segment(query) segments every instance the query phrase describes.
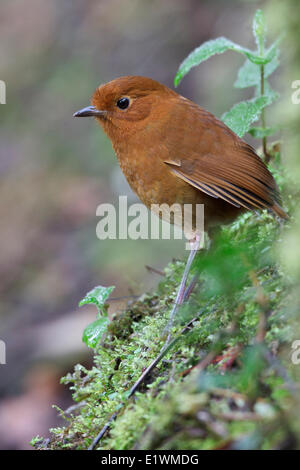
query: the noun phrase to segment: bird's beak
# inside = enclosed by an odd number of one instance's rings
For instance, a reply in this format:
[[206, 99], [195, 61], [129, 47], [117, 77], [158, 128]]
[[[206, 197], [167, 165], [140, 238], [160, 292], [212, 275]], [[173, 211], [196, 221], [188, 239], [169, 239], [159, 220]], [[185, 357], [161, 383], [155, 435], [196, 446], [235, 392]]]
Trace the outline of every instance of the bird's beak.
[[73, 114], [73, 117], [85, 117], [89, 116], [102, 117], [104, 116], [106, 112], [101, 110], [99, 110], [94, 106], [88, 106], [78, 111]]

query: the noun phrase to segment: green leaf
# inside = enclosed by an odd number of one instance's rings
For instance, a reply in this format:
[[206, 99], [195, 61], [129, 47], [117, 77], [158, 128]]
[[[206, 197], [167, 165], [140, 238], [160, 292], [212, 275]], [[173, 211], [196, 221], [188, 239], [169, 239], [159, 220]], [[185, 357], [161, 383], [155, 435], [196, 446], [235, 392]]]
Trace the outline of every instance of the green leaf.
[[79, 306], [82, 306], [88, 304], [92, 304], [96, 305], [99, 314], [104, 308], [105, 303], [108, 298], [113, 290], [114, 290], [115, 286], [106, 287], [102, 286], [96, 286], [96, 287], [86, 294], [86, 296], [80, 301]]
[[259, 119], [262, 110], [268, 103], [268, 98], [265, 96], [261, 96], [247, 101], [241, 102], [233, 106], [230, 111], [226, 112], [221, 118], [226, 125], [231, 129], [241, 138], [250, 128], [251, 124], [255, 121]]
[[[234, 84], [234, 88], [245, 88], [255, 86], [260, 84], [261, 74], [260, 67], [253, 63], [247, 59], [239, 70], [237, 79]], [[276, 53], [271, 62], [265, 65], [265, 69], [264, 74], [265, 78], [269, 77], [277, 68], [279, 65], [279, 50], [277, 47]]]
[[256, 55], [258, 54], [251, 54], [251, 56], [249, 56], [250, 61], [257, 65], [266, 65], [271, 62], [278, 53], [278, 47], [283, 37], [283, 35], [281, 35], [270, 47], [269, 49], [262, 54]]
[[82, 338], [83, 341], [88, 347], [95, 348], [103, 335], [106, 331], [109, 320], [107, 316], [104, 316], [89, 324], [84, 330]]
[[[264, 95], [268, 100], [267, 106], [268, 105], [269, 105], [276, 101], [279, 97], [280, 96], [279, 93], [272, 89], [272, 88], [269, 83], [265, 80], [264, 91]], [[260, 95], [260, 84], [256, 89], [256, 97], [259, 97]]]
[[275, 133], [278, 129], [275, 127], [269, 127], [265, 128], [261, 127], [251, 127], [248, 132], [255, 138], [260, 139], [267, 137]]
[[280, 94], [271, 88], [271, 87], [268, 82], [265, 82], [265, 86], [264, 95], [265, 96], [268, 98], [268, 105], [272, 104], [274, 102], [279, 98]]
[[277, 54], [279, 55], [278, 50], [279, 43], [280, 43], [283, 38], [283, 35], [281, 35], [270, 47], [266, 52], [264, 56], [265, 60], [265, 64], [266, 64], [272, 61]]
[[246, 48], [239, 45], [224, 37], [221, 37], [216, 39], [208, 41], [204, 43], [189, 54], [187, 58], [182, 62], [176, 74], [174, 81], [175, 86], [177, 86], [185, 75], [194, 67], [198, 65], [202, 62], [206, 60], [210, 57], [214, 55], [223, 53], [228, 50], [232, 50], [243, 54], [247, 56], [252, 61], [256, 60], [257, 61], [261, 60], [261, 58]]
[[263, 52], [264, 45], [265, 39], [266, 29], [264, 15], [263, 11], [259, 9], [260, 10], [257, 10], [254, 16], [253, 25], [253, 32], [259, 50], [262, 55]]

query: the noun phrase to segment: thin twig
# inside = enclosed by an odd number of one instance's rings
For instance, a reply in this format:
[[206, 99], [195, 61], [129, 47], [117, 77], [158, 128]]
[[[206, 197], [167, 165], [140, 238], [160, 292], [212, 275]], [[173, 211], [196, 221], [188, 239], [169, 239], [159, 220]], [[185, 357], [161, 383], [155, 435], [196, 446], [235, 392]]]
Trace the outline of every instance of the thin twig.
[[165, 273], [164, 272], [152, 267], [148, 265], [145, 265], [145, 267], [148, 271], [159, 275], [163, 277], [165, 277]]
[[109, 302], [113, 301], [117, 301], [127, 299], [137, 299], [141, 296], [137, 295], [128, 295], [128, 296], [112, 297], [109, 299]]
[[[183, 334], [190, 330], [190, 328], [193, 324], [202, 314], [205, 310], [205, 306], [199, 313], [198, 315], [188, 322], [175, 338], [167, 345], [151, 363], [131, 388], [128, 395], [128, 399], [133, 396], [147, 376], [153, 369], [162, 359], [167, 353], [179, 340]], [[93, 450], [97, 445], [102, 438], [109, 429], [111, 424], [116, 418], [119, 412], [125, 405], [125, 403], [122, 403], [109, 419], [98, 434], [90, 446], [89, 446], [88, 450]]]
[[75, 411], [76, 411], [80, 408], [81, 408], [86, 405], [86, 401], [81, 401], [83, 402], [80, 402], [69, 407], [65, 410], [64, 409], [64, 414], [69, 415]]
[[[88, 450], [93, 450], [99, 442], [109, 428], [112, 421], [114, 421], [118, 414], [119, 410], [119, 409], [116, 411], [115, 411], [108, 421], [101, 430], [92, 443], [89, 447]], [[122, 404], [122, 408], [124, 405], [125, 404]]]
[[212, 362], [217, 354], [217, 351], [210, 351], [201, 361], [192, 367], [183, 371], [178, 375], [184, 377], [185, 377], [193, 371], [196, 370], [201, 372], [203, 370]]

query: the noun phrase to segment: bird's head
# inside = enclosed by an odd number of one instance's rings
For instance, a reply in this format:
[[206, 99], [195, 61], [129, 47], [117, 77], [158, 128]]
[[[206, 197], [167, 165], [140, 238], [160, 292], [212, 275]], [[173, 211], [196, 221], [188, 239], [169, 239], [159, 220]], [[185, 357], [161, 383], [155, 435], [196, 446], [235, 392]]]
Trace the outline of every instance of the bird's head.
[[138, 76], [125, 76], [116, 79], [110, 82], [99, 86], [93, 95], [91, 101], [91, 105], [73, 114], [77, 117], [94, 116], [102, 126], [110, 137], [119, 130], [123, 132], [131, 132], [136, 130], [145, 125], [145, 121], [151, 114], [151, 120], [155, 120], [157, 114], [163, 107], [164, 101], [177, 94], [160, 83], [149, 78]]

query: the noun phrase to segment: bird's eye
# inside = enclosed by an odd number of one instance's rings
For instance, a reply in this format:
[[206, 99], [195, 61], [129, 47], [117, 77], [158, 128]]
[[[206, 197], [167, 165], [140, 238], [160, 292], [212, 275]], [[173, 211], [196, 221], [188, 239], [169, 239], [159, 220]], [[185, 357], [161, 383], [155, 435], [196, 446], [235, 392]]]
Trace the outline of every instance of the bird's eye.
[[117, 107], [121, 109], [122, 110], [123, 110], [127, 109], [130, 103], [130, 102], [129, 98], [125, 97], [121, 98], [117, 101]]

